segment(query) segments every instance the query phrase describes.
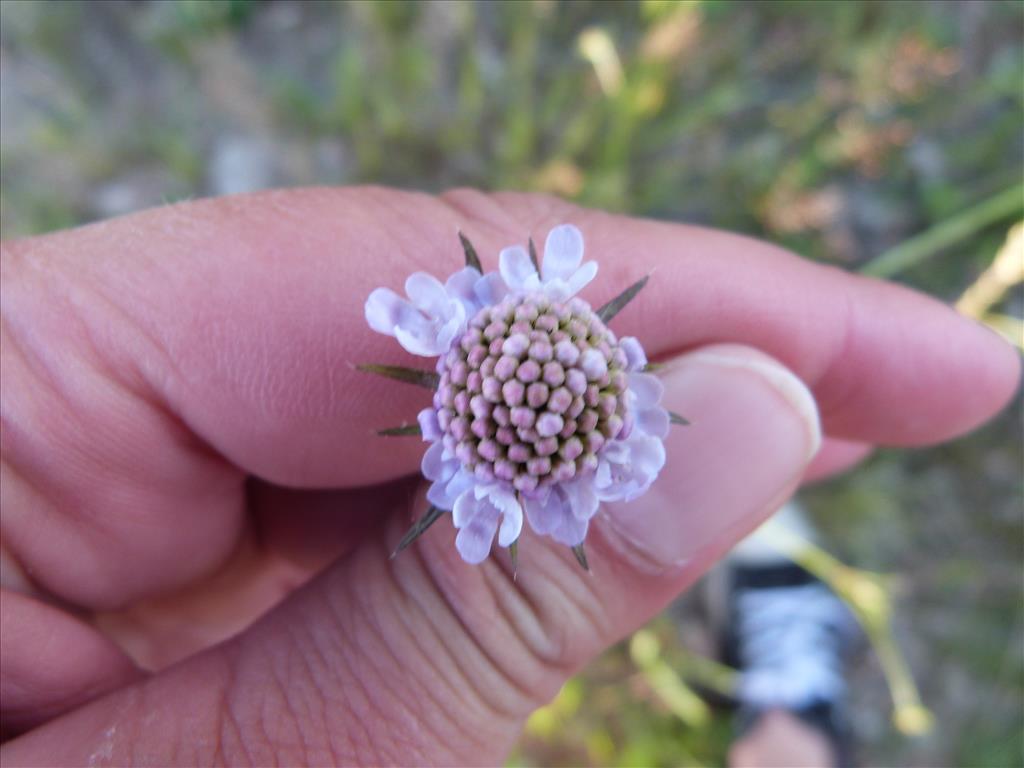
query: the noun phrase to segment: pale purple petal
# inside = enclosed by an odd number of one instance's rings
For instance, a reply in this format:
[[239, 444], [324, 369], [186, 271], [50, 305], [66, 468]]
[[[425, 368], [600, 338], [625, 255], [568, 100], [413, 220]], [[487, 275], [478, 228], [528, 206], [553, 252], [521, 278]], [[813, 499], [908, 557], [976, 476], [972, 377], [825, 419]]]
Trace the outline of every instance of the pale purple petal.
[[645, 353], [639, 341], [634, 337], [624, 337], [619, 340], [619, 345], [625, 354], [627, 359], [627, 369], [630, 371], [640, 371], [647, 365], [648, 361]]
[[649, 485], [656, 477], [664, 465], [666, 457], [663, 440], [656, 438], [644, 438], [635, 440], [635, 445], [631, 453], [631, 463], [641, 477], [645, 478], [646, 484]]
[[589, 520], [580, 518], [573, 514], [572, 505], [563, 490], [558, 487], [545, 496], [524, 499], [527, 518], [532, 528], [539, 534], [548, 536], [567, 546], [575, 546], [582, 543], [586, 535]]
[[564, 516], [560, 525], [551, 533], [551, 537], [556, 541], [567, 546], [573, 547], [582, 543], [585, 539], [589, 524], [589, 520], [582, 520], [571, 515]]
[[479, 485], [473, 490], [477, 499], [485, 499], [503, 516], [499, 536], [499, 545], [507, 546], [517, 539], [521, 531], [522, 525], [522, 509], [517, 499], [516, 494], [502, 484], [491, 484], [484, 486]]
[[589, 520], [597, 511], [599, 504], [599, 500], [593, 486], [593, 479], [588, 477], [579, 481], [563, 484], [561, 488], [569, 504], [574, 517], [581, 520]]
[[440, 344], [436, 333], [424, 333], [418, 328], [411, 330], [401, 326], [395, 326], [394, 335], [402, 347], [412, 354], [428, 357], [438, 356], [448, 349], [446, 345]]
[[549, 535], [562, 524], [563, 517], [572, 517], [570, 505], [563, 495], [552, 489], [546, 494], [542, 494], [535, 497], [525, 497], [524, 502], [527, 519], [535, 532], [542, 535]]
[[485, 503], [480, 501], [474, 492], [475, 488], [467, 490], [458, 496], [453, 507], [453, 523], [456, 528], [460, 528], [469, 524], [484, 506], [490, 507]]
[[441, 282], [432, 275], [422, 272], [416, 272], [408, 277], [405, 284], [405, 290], [412, 304], [419, 309], [431, 315], [442, 317], [450, 316], [449, 306], [452, 299]]
[[491, 272], [482, 276], [476, 283], [474, 287], [475, 296], [481, 307], [492, 306], [498, 303], [507, 295], [509, 288], [500, 274], [496, 272]]
[[394, 328], [397, 324], [402, 306], [408, 306], [407, 302], [390, 289], [378, 288], [370, 294], [365, 304], [365, 315], [368, 323], [373, 330], [390, 336], [394, 336]]
[[670, 420], [668, 412], [664, 409], [659, 407], [645, 409], [639, 412], [635, 418], [635, 427], [649, 435], [663, 440], [668, 436], [670, 429]]
[[604, 501], [631, 500], [643, 494], [656, 478], [665, 462], [665, 452], [662, 440], [657, 438], [648, 436], [639, 431], [635, 431], [627, 441], [612, 441], [601, 454], [601, 463], [594, 477], [594, 485], [598, 498]]
[[465, 562], [474, 565], [483, 562], [489, 554], [498, 523], [496, 516], [488, 515], [480, 515], [464, 528], [460, 529], [456, 537], [456, 547]]
[[460, 468], [451, 477], [447, 482], [438, 481], [432, 484], [428, 490], [427, 497], [429, 502], [440, 509], [451, 510], [459, 497], [464, 493], [473, 489], [477, 482], [475, 475]]
[[436, 334], [437, 346], [441, 352], [447, 351], [455, 339], [460, 336], [464, 328], [465, 314], [460, 312], [458, 316], [453, 317], [440, 328]]
[[450, 295], [447, 289], [434, 277], [426, 273], [418, 272], [410, 276], [406, 283], [406, 290], [412, 302], [404, 300], [388, 289], [378, 289], [372, 292], [366, 302], [365, 311], [368, 324], [376, 331], [394, 336], [407, 351], [422, 356], [438, 356], [445, 352], [464, 328], [467, 315], [467, 305], [463, 298]]
[[439, 509], [450, 509], [455, 500], [449, 498], [445, 491], [448, 484], [440, 481], [431, 484], [427, 490], [426, 497], [431, 504]]
[[481, 278], [480, 272], [471, 267], [466, 267], [451, 275], [445, 283], [445, 290], [451, 298], [457, 299], [463, 304], [467, 317], [475, 314], [482, 306], [475, 292], [475, 286]]
[[540, 285], [539, 277], [526, 250], [521, 246], [516, 245], [503, 249], [499, 255], [499, 265], [501, 276], [510, 289], [516, 291], [536, 290]]
[[554, 228], [549, 232], [545, 244], [542, 267], [542, 275], [545, 282], [556, 279], [568, 280], [578, 268], [582, 260], [584, 247], [582, 234], [578, 228], [568, 223]]
[[553, 300], [560, 301], [565, 301], [571, 298], [590, 282], [597, 273], [596, 262], [588, 262], [568, 280], [557, 278], [545, 281], [541, 287], [542, 291]]
[[440, 439], [443, 433], [439, 425], [437, 413], [431, 406], [420, 411], [417, 417], [423, 440], [432, 442]]
[[640, 373], [630, 373], [629, 378], [629, 389], [635, 396], [635, 405], [638, 410], [643, 410], [655, 406], [659, 403], [664, 392], [664, 386], [658, 378], [650, 374]]
[[632, 484], [616, 477], [611, 472], [611, 468], [616, 466], [609, 462], [603, 462], [599, 467], [599, 473], [602, 467], [606, 468], [609, 472], [607, 479], [603, 480], [599, 484], [595, 482], [598, 495], [601, 501], [610, 502], [619, 501], [623, 500], [632, 487]]
[[500, 522], [499, 545], [508, 546], [518, 538], [522, 527], [522, 509], [514, 493], [504, 486], [492, 483], [485, 485], [478, 484], [460, 494], [454, 502], [453, 511], [453, 523], [460, 531], [455, 542], [464, 560], [471, 563], [478, 563], [486, 557]]
[[478, 481], [474, 474], [466, 469], [460, 468], [453, 476], [449, 482], [446, 492], [453, 500], [457, 498], [464, 492], [473, 488], [477, 485]]
[[514, 511], [505, 513], [502, 517], [502, 520], [498, 535], [498, 542], [500, 546], [507, 547], [517, 540], [521, 532], [523, 523], [523, 517], [522, 510], [518, 502], [515, 506]]
[[444, 340], [443, 336], [453, 337], [452, 327], [454, 323], [456, 333], [465, 315], [457, 301], [451, 301], [450, 305], [455, 307], [455, 316], [450, 319], [428, 317], [403, 299], [392, 305], [391, 310], [395, 324], [388, 334], [393, 335], [408, 352], [423, 356], [436, 356], [447, 350], [451, 338]]
[[499, 512], [485, 500], [477, 499], [474, 492], [466, 491], [456, 500], [453, 510], [453, 523], [459, 530], [456, 539], [456, 547], [464, 561], [471, 564], [477, 564], [483, 561], [488, 555], [499, 524]]
[[502, 514], [521, 514], [521, 509], [514, 492], [499, 484], [478, 485], [474, 492], [477, 499], [485, 499]]
[[427, 449], [421, 461], [421, 472], [429, 480], [447, 482], [455, 472], [459, 465], [458, 460], [446, 455], [443, 443], [435, 442]]
[[558, 301], [565, 301], [572, 297], [572, 293], [567, 282], [557, 278], [544, 282], [541, 288], [545, 294], [553, 300]]
[[598, 264], [594, 261], [590, 261], [585, 263], [566, 280], [566, 285], [570, 297], [575, 295], [580, 291], [595, 278], [598, 271]]

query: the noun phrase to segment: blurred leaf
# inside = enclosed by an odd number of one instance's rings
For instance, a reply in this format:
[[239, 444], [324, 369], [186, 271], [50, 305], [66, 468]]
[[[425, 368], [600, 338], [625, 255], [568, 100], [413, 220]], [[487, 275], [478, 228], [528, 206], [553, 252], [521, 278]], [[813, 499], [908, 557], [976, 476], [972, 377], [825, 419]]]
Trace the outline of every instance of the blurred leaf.
[[704, 726], [710, 718], [710, 712], [707, 706], [680, 677], [673, 669], [662, 660], [660, 646], [653, 634], [644, 630], [635, 632], [630, 642], [630, 652], [634, 662], [641, 671], [645, 679], [666, 707], [687, 726], [697, 728]]
[[1024, 210], [1024, 185], [1015, 185], [963, 212], [902, 243], [898, 246], [882, 254], [862, 268], [862, 273], [873, 277], [891, 277], [936, 255], [944, 249], [999, 221], [1018, 215]]

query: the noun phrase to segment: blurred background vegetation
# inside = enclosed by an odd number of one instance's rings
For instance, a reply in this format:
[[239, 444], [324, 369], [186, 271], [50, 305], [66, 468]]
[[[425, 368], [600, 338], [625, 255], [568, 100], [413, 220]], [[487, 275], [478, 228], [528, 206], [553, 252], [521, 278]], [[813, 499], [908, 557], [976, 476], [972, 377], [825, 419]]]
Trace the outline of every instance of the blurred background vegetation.
[[[774, 241], [813, 259], [900, 280], [949, 301], [1021, 344], [1023, 244], [1007, 235], [1024, 210], [1024, 4], [1017, 2], [350, 2], [5, 2], [0, 5], [0, 230], [5, 238], [28, 235], [185, 198], [286, 185], [374, 182], [434, 191], [456, 185], [548, 191], [592, 206], [737, 230]], [[808, 490], [803, 496], [828, 550], [839, 560], [887, 577], [846, 570], [822, 552], [809, 553], [871, 623], [882, 654], [863, 653], [853, 669], [854, 722], [863, 763], [887, 765], [1019, 766], [1024, 759], [1024, 628], [1021, 403], [1000, 419], [957, 443], [915, 452], [882, 450], [858, 471]], [[691, 597], [605, 656], [531, 720], [514, 764], [669, 765], [722, 764], [729, 736], [729, 714], [695, 697], [693, 684], [728, 689], [729, 672], [710, 664], [714, 645]], [[882, 666], [892, 666], [895, 639], [938, 726], [930, 729], [896, 679], [896, 720]]]

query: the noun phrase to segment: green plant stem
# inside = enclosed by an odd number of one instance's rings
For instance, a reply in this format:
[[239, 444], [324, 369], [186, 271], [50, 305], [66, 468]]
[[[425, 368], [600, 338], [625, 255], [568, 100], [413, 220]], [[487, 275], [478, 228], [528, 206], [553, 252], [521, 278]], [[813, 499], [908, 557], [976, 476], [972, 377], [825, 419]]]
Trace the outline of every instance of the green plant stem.
[[1024, 185], [1015, 185], [903, 242], [880, 255], [861, 268], [861, 273], [870, 276], [884, 278], [892, 277], [929, 259], [945, 248], [970, 236], [991, 224], [1019, 213], [1024, 207]]

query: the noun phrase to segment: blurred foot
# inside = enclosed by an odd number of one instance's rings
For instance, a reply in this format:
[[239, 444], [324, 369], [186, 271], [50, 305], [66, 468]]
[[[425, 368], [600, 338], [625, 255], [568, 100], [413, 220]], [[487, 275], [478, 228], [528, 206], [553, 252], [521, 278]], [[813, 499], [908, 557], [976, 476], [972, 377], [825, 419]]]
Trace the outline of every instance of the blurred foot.
[[[849, 766], [849, 741], [843, 713], [846, 693], [842, 664], [858, 628], [846, 606], [818, 579], [767, 545], [771, 530], [755, 532], [731, 557], [727, 567], [724, 649], [728, 661], [740, 670], [738, 729], [741, 735], [730, 752], [731, 766]], [[810, 534], [797, 506], [789, 504], [768, 525], [807, 538]]]

